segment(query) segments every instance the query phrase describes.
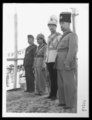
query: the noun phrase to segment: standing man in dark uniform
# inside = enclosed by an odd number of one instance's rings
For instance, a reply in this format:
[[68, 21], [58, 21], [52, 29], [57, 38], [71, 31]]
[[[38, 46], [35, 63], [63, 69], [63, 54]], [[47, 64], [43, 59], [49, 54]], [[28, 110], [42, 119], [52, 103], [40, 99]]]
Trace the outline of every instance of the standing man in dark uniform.
[[34, 69], [33, 68], [34, 64], [34, 60], [35, 54], [37, 47], [34, 43], [34, 37], [32, 35], [28, 35], [28, 41], [29, 45], [26, 49], [24, 61], [25, 74], [26, 78], [26, 91], [24, 92], [34, 92], [35, 87], [34, 78]]
[[76, 103], [76, 79], [75, 70], [77, 66], [76, 57], [78, 44], [77, 41], [78, 38], [76, 34], [70, 30], [71, 17], [71, 13], [64, 12], [60, 14], [60, 16], [59, 20], [61, 29], [63, 32], [62, 38], [60, 38], [59, 43], [57, 47], [57, 52], [58, 50], [57, 55], [56, 64], [57, 70], [58, 82], [59, 102], [59, 106], [64, 106], [64, 109], [68, 109], [74, 107], [75, 107]]

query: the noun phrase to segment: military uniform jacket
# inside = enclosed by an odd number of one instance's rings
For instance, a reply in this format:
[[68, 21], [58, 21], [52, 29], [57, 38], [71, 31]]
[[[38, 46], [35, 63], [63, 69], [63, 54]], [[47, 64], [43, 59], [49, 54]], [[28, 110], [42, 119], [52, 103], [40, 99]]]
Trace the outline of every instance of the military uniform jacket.
[[48, 37], [48, 40], [46, 54], [46, 61], [47, 63], [54, 62], [55, 62], [55, 61], [57, 54], [57, 48], [58, 40], [60, 39], [61, 35], [61, 34], [56, 32], [56, 33], [53, 34]]
[[29, 67], [33, 66], [35, 54], [37, 47], [34, 43], [32, 46], [27, 47], [26, 51], [25, 52], [24, 65], [24, 67], [29, 66], [31, 66]]
[[45, 67], [45, 57], [46, 49], [47, 45], [46, 44], [42, 44], [44, 45], [38, 46], [36, 53], [35, 60], [34, 67]]
[[74, 33], [70, 31], [70, 33], [68, 33], [65, 37], [61, 38], [57, 47], [57, 52], [58, 50], [57, 54], [56, 63], [56, 68], [62, 70], [66, 69], [65, 68], [65, 65], [70, 67], [70, 69], [75, 68], [77, 64], [76, 65], [76, 60], [77, 46], [78, 48], [77, 43], [77, 35]]

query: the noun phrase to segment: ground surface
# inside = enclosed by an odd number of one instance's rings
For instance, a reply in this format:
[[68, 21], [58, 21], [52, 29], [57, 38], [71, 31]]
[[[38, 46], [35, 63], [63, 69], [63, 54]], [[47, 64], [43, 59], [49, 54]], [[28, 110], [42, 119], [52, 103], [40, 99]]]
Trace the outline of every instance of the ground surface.
[[61, 107], [58, 106], [58, 99], [54, 101], [52, 101], [49, 99], [44, 98], [49, 95], [47, 94], [46, 94], [42, 96], [35, 95], [31, 93], [26, 93], [22, 90], [21, 89], [19, 90], [7, 91], [7, 101], [6, 108], [7, 112], [24, 113], [22, 112], [27, 113], [76, 113], [76, 109], [74, 108], [70, 110], [69, 108], [69, 110], [65, 110]]

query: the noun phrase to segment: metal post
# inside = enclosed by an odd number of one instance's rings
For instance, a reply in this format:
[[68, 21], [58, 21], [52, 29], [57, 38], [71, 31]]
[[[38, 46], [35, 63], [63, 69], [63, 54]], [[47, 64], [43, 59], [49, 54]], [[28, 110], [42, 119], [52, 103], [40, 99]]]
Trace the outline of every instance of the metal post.
[[73, 32], [75, 32], [75, 9], [72, 9], [72, 22]]
[[[75, 22], [75, 18], [78, 14], [77, 12], [76, 14], [76, 9], [75, 8], [71, 8], [72, 10], [72, 22], [73, 32], [76, 33], [76, 27]], [[77, 80], [77, 74], [78, 76], [77, 71], [77, 67], [75, 71], [76, 78]]]
[[15, 35], [15, 40], [14, 45], [15, 51], [15, 55], [14, 68], [14, 88], [16, 88], [17, 78], [17, 13], [15, 13], [14, 18], [14, 23]]
[[[72, 22], [73, 32], [76, 33], [76, 28], [75, 30], [76, 27], [75, 22], [75, 18], [78, 14], [77, 12], [76, 14], [76, 9], [75, 8], [71, 8], [72, 10]], [[77, 68], [75, 71], [76, 78], [77, 80]]]
[[72, 10], [72, 22], [73, 32], [76, 33], [76, 29], [75, 22], [75, 16], [79, 15], [78, 14], [77, 12], [76, 14], [76, 9], [75, 8], [71, 8]]
[[[72, 24], [73, 32], [76, 33], [76, 28], [75, 21], [75, 17], [79, 14], [77, 13], [76, 15], [76, 9], [74, 8], [72, 8]], [[78, 81], [78, 70], [77, 72], [78, 68], [76, 66], [75, 70], [75, 74], [76, 86], [76, 107], [77, 105], [77, 93]]]

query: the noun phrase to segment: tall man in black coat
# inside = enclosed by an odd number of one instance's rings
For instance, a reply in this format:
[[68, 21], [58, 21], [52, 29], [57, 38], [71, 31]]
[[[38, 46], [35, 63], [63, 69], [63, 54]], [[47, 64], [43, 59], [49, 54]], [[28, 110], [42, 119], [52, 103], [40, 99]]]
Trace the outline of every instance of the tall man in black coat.
[[34, 60], [35, 54], [37, 47], [34, 43], [34, 37], [32, 35], [28, 35], [28, 41], [29, 45], [26, 49], [24, 60], [25, 75], [26, 77], [26, 91], [24, 92], [34, 92], [35, 88], [34, 77], [34, 68], [33, 70]]

